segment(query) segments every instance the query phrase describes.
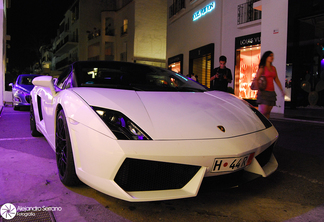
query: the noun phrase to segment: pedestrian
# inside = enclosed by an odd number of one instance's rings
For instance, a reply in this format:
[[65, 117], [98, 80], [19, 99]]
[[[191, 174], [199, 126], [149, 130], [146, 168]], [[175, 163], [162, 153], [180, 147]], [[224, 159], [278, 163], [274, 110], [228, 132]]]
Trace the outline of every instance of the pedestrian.
[[197, 82], [199, 83], [198, 75], [195, 75], [196, 81]]
[[196, 81], [196, 78], [194, 74], [192, 74], [194, 73], [190, 74], [190, 78], [195, 81]]
[[281, 91], [284, 97], [285, 93], [279, 80], [275, 66], [271, 65], [274, 59], [274, 53], [270, 51], [266, 51], [262, 56], [259, 64], [259, 68], [254, 81], [258, 81], [261, 75], [265, 76], [267, 84], [265, 90], [258, 90], [257, 97], [257, 103], [259, 106], [259, 111], [265, 116], [269, 119], [272, 108], [276, 105], [277, 95], [274, 89], [274, 82], [276, 83]]
[[218, 90], [222, 91], [227, 92], [228, 84], [232, 82], [232, 75], [231, 70], [226, 67], [227, 58], [223, 55], [219, 57], [219, 67], [215, 68], [212, 72], [212, 76], [210, 79], [210, 88], [214, 90]]

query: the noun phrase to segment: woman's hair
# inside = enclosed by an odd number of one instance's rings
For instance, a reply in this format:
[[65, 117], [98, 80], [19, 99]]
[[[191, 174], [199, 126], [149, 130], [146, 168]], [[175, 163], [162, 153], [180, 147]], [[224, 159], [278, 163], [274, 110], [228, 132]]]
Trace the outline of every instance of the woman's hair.
[[261, 67], [265, 67], [267, 58], [272, 54], [274, 53], [271, 51], [267, 51], [262, 55], [259, 65], [259, 69]]

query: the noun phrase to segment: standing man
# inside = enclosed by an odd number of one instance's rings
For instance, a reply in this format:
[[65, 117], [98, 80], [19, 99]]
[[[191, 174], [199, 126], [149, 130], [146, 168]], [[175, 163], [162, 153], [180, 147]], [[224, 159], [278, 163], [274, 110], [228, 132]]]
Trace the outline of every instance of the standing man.
[[219, 67], [213, 69], [212, 74], [210, 80], [210, 88], [214, 90], [217, 90], [227, 92], [228, 83], [231, 83], [232, 81], [232, 75], [231, 70], [226, 67], [227, 58], [223, 55], [219, 57]]

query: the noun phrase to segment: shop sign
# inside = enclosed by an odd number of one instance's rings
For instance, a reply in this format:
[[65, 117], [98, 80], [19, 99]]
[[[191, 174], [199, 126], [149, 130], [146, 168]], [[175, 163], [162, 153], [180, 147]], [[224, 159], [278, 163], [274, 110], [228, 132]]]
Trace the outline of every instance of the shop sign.
[[202, 9], [198, 11], [193, 14], [193, 21], [196, 21], [197, 20], [206, 14], [210, 12], [214, 9], [215, 9], [216, 4], [217, 3], [213, 2], [209, 4]]
[[236, 48], [240, 48], [246, 46], [261, 44], [261, 36], [258, 32], [258, 34], [255, 34], [247, 36], [236, 38]]
[[252, 38], [244, 39], [240, 40], [240, 45], [241, 47], [246, 46], [258, 44], [262, 43], [261, 42], [261, 38], [259, 37], [256, 37]]

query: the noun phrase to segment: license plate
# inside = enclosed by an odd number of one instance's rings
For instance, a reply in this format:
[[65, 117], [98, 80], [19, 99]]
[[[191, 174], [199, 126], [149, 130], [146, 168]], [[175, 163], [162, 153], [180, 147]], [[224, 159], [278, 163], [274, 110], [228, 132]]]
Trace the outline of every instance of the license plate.
[[236, 171], [243, 168], [247, 166], [252, 162], [254, 155], [254, 153], [240, 157], [236, 158], [231, 158], [215, 159], [214, 162], [211, 172], [223, 172]]

